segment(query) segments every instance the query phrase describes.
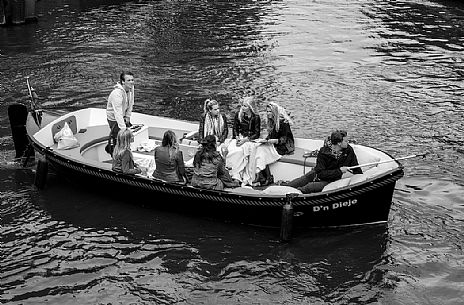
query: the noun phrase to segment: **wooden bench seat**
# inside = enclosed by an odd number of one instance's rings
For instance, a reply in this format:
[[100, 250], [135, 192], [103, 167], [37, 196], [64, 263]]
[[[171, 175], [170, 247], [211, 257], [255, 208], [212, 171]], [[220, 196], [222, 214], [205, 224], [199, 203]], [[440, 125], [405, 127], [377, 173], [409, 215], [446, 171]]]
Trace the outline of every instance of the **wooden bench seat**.
[[309, 167], [314, 167], [316, 163], [316, 157], [305, 158], [303, 156], [307, 151], [303, 150], [302, 148], [296, 147], [294, 153], [290, 155], [285, 155], [281, 157], [277, 162], [294, 164]]
[[[109, 126], [105, 124], [106, 125], [92, 126], [78, 131], [75, 135], [81, 145], [79, 147], [67, 150], [57, 150], [57, 144], [55, 143], [51, 148], [62, 154], [74, 159], [83, 160], [82, 153], [84, 151], [88, 148], [96, 144], [107, 141], [109, 134]], [[307, 151], [296, 146], [294, 153], [290, 155], [285, 155], [281, 157], [278, 162], [281, 163], [287, 163], [301, 166], [305, 166], [308, 168], [314, 167], [316, 162], [316, 157], [304, 158], [303, 156]], [[189, 145], [181, 144], [180, 147], [184, 157], [184, 161], [190, 160], [194, 155], [197, 149], [197, 145]], [[153, 151], [148, 152], [138, 151], [135, 153], [149, 156], [147, 155], [153, 156]], [[155, 138], [158, 144], [161, 144], [159, 140]], [[153, 139], [152, 135], [150, 133], [150, 139]]]

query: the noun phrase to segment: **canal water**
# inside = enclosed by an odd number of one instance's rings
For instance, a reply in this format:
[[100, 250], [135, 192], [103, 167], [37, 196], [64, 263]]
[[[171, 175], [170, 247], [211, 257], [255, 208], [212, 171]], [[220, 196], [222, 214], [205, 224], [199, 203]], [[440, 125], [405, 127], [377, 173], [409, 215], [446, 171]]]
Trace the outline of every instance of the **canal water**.
[[[252, 1], [184, 1], [50, 0], [37, 2], [38, 23], [0, 29], [0, 287], [0, 304], [442, 304], [464, 304], [464, 159], [464, 6], [461, 2], [416, 0]], [[29, 75], [46, 108], [62, 111], [105, 106], [107, 97], [121, 70], [133, 70], [136, 80], [136, 111], [194, 121], [198, 120], [203, 102], [208, 96], [220, 100], [222, 110], [229, 115], [236, 110], [239, 96], [251, 92], [257, 97], [259, 110], [264, 114], [266, 102], [277, 102], [290, 111], [296, 137], [325, 138], [334, 128], [345, 128], [358, 143], [377, 147], [397, 157], [428, 152], [427, 158], [404, 161], [405, 175], [396, 185], [388, 225], [342, 230], [299, 232], [289, 244], [281, 243], [274, 230], [149, 209], [150, 197], [140, 204], [112, 198], [101, 192], [88, 191], [51, 173], [45, 191], [33, 187], [34, 167], [24, 168], [12, 162], [14, 150], [7, 113], [8, 105], [26, 101], [27, 91], [25, 79]]]

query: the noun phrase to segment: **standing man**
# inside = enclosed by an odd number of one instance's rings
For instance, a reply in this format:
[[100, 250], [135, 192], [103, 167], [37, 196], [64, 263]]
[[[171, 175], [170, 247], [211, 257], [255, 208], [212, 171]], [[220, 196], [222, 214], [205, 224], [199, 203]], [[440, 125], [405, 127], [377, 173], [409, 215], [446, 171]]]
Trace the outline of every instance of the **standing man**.
[[[305, 194], [309, 193], [320, 192], [325, 186], [331, 182], [341, 179], [343, 174], [349, 171], [348, 167], [359, 165], [353, 149], [348, 143], [347, 132], [342, 130], [335, 130], [325, 142], [323, 147], [319, 150], [316, 161], [316, 165], [312, 171], [286, 184], [285, 185], [297, 188]], [[356, 168], [352, 170], [352, 174], [362, 174], [361, 168]]]
[[119, 130], [131, 126], [130, 119], [134, 103], [134, 77], [132, 72], [124, 72], [120, 74], [120, 80], [114, 87], [108, 98], [106, 110], [108, 123], [110, 128], [110, 133], [108, 143], [105, 148], [106, 152], [112, 155], [113, 150], [116, 144], [116, 140]]

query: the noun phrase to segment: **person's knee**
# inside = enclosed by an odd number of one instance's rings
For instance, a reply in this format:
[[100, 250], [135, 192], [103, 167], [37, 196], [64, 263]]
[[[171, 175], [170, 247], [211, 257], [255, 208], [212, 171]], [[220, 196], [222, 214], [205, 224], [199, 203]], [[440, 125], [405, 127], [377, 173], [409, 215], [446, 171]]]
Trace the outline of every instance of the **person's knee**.
[[305, 185], [296, 189], [298, 189], [304, 194], [306, 194], [318, 192], [322, 191], [322, 190], [326, 184], [325, 183], [317, 182], [310, 182]]

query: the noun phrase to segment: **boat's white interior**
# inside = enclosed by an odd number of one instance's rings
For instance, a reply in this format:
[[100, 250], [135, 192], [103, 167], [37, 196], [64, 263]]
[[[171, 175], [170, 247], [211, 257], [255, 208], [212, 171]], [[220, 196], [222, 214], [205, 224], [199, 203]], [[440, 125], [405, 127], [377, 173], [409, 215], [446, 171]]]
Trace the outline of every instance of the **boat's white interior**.
[[[34, 134], [36, 140], [46, 147], [53, 149], [56, 153], [84, 164], [110, 170], [111, 166], [111, 156], [104, 151], [109, 131], [105, 109], [89, 108], [69, 113], [53, 121]], [[153, 152], [154, 147], [160, 144], [164, 132], [169, 129], [175, 132], [179, 139], [198, 130], [198, 124], [162, 117], [147, 115], [139, 113], [133, 113], [131, 120], [133, 124], [142, 125], [140, 129], [134, 132], [133, 153], [135, 162], [150, 168], [149, 173], [153, 171], [155, 167]], [[310, 171], [315, 164], [315, 158], [304, 159], [303, 154], [311, 151], [318, 150], [323, 144], [323, 140], [316, 140], [296, 138], [295, 143], [296, 149], [294, 154], [289, 156], [283, 156], [277, 163], [271, 164], [270, 168], [275, 180], [290, 180], [300, 176], [305, 172]], [[363, 167], [363, 175], [346, 175], [341, 179], [328, 185], [323, 191], [327, 191], [359, 183], [383, 174], [399, 166], [397, 162], [389, 162]], [[53, 139], [54, 134], [63, 127], [64, 122], [69, 122], [81, 146], [67, 150], [58, 150], [57, 145]], [[391, 160], [390, 156], [376, 149], [360, 145], [351, 144], [357, 156], [359, 164], [363, 164]], [[189, 166], [198, 146], [196, 141], [183, 139], [180, 145], [187, 166]], [[146, 179], [151, 179], [149, 174]]]

